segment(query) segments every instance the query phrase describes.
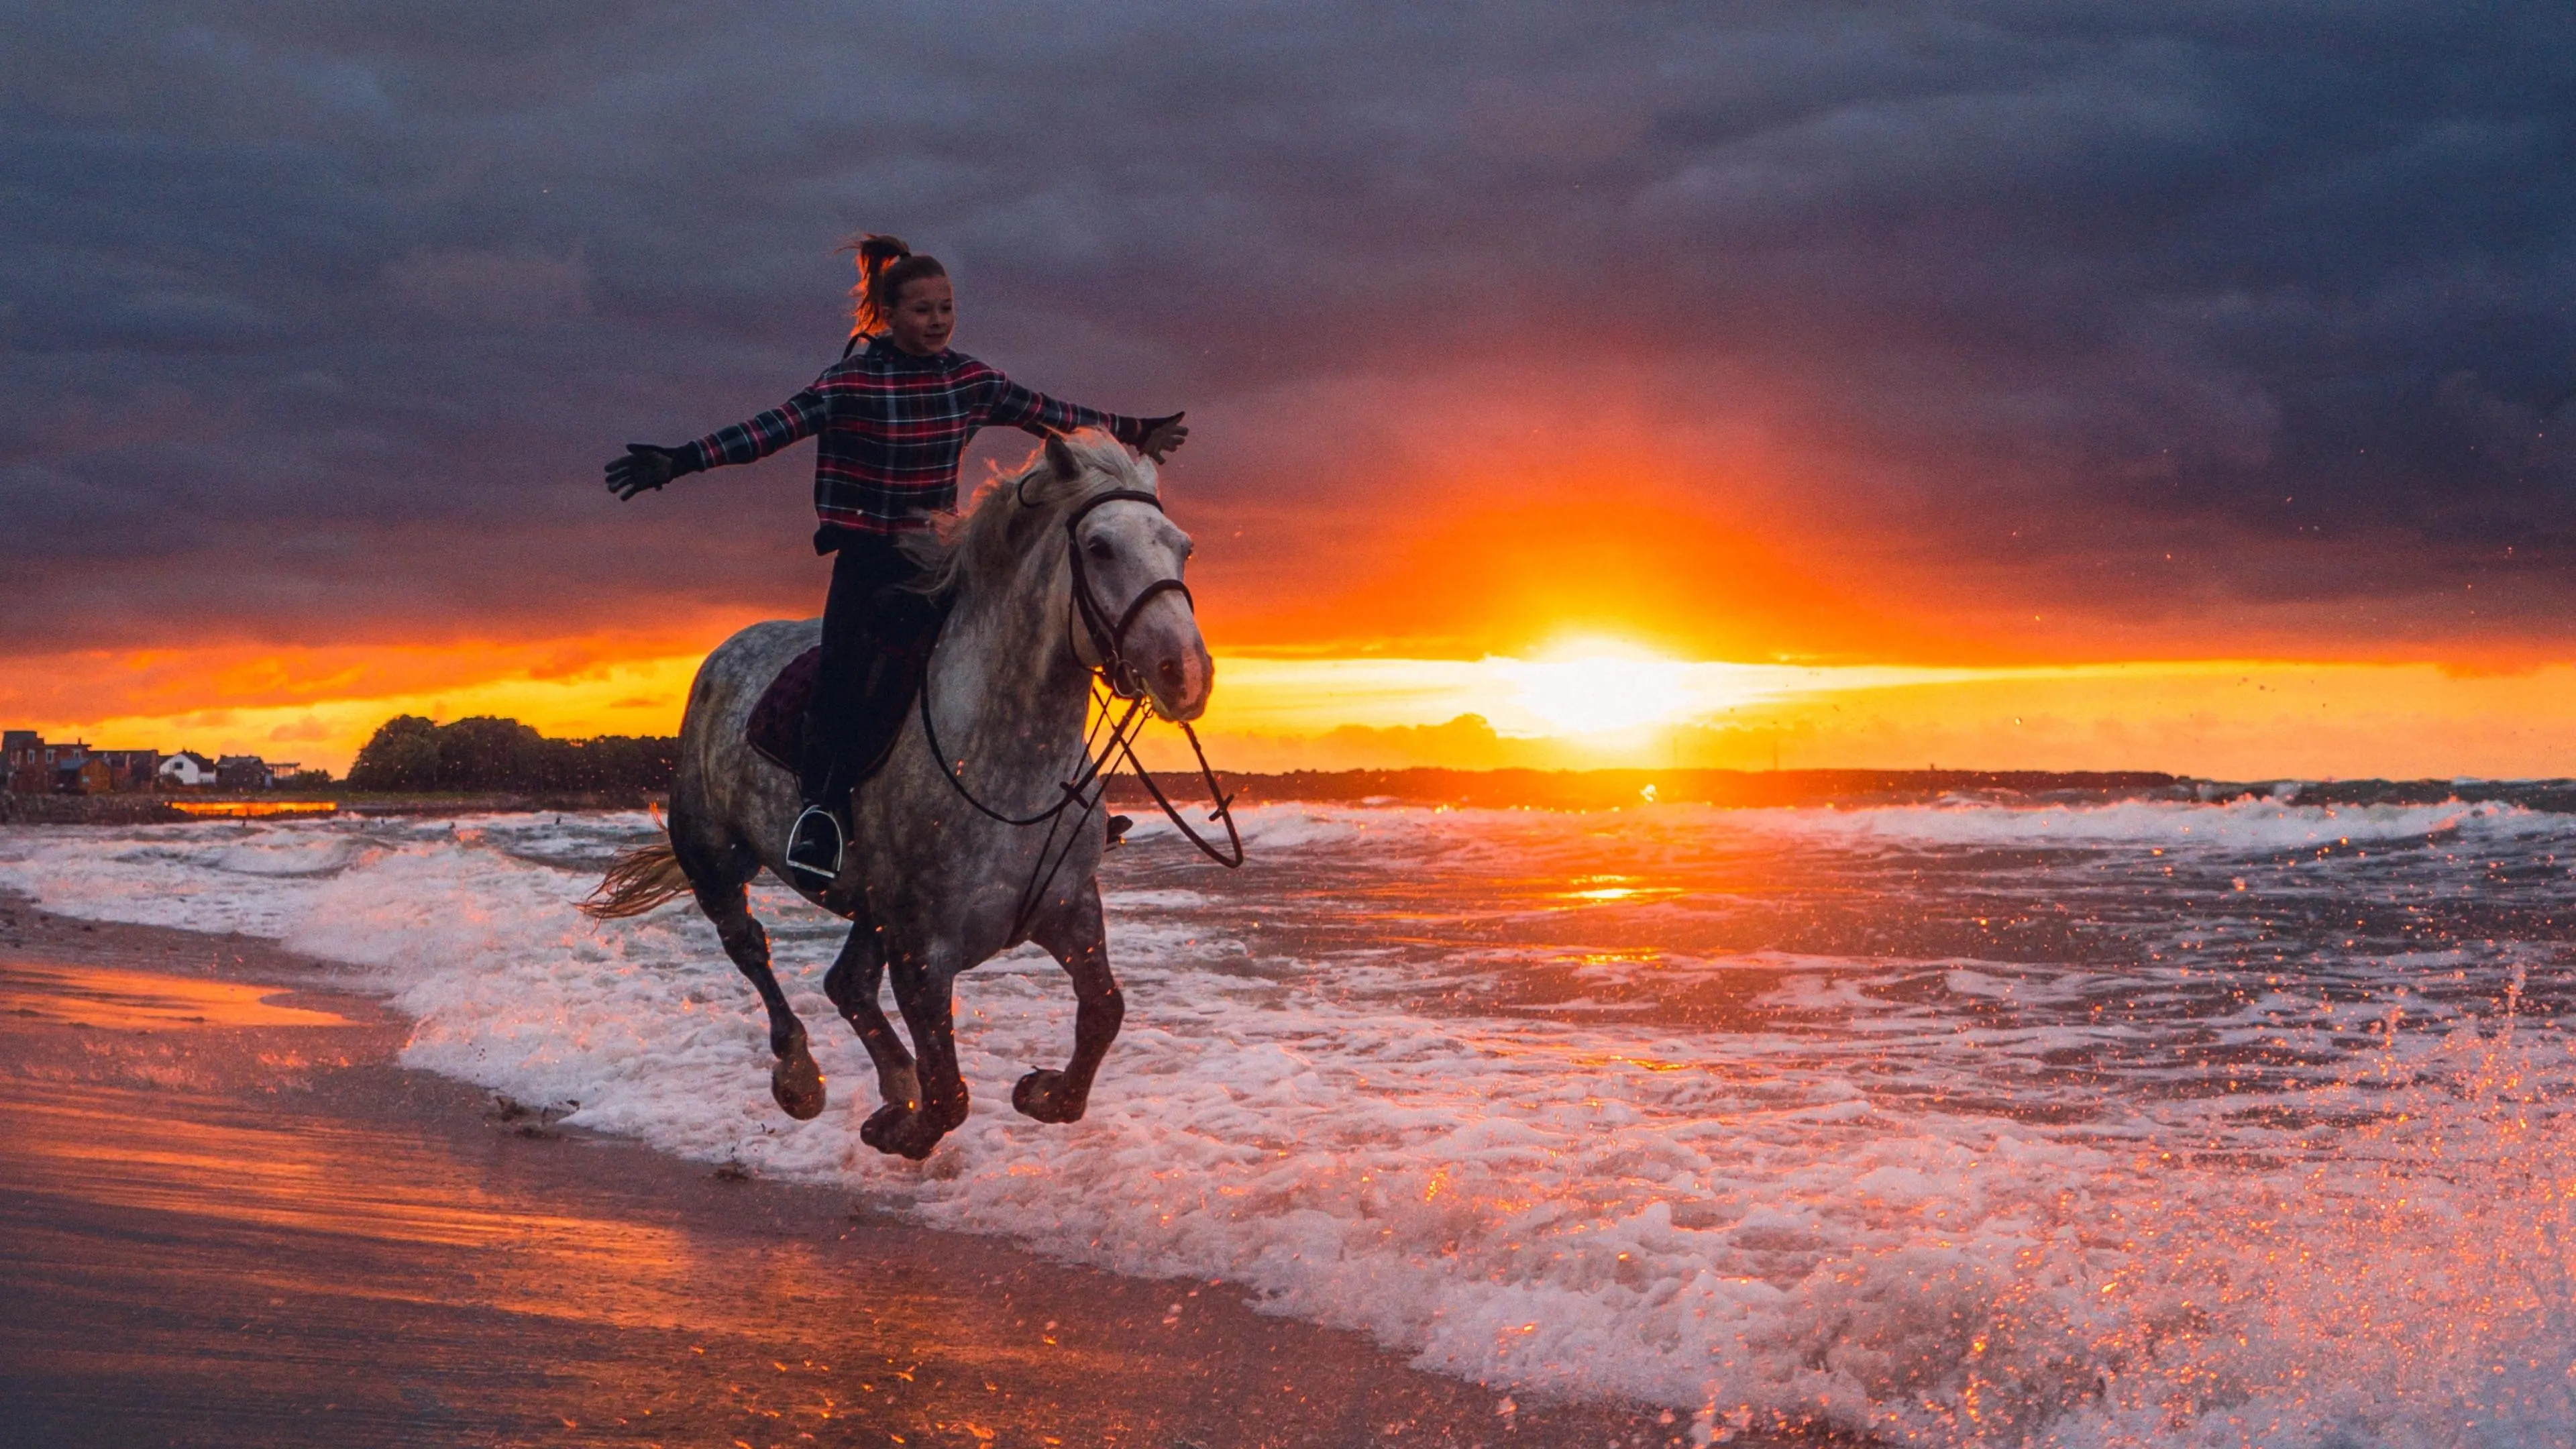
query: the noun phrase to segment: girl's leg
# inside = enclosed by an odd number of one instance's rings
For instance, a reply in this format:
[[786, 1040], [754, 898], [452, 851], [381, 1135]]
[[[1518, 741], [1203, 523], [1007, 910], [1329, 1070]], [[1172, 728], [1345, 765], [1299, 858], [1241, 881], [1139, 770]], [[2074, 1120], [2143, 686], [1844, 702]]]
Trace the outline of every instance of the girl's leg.
[[798, 769], [805, 804], [824, 805], [837, 815], [846, 814], [847, 792], [854, 782], [849, 758], [872, 663], [883, 650], [870, 627], [873, 605], [889, 574], [904, 565], [887, 538], [854, 534], [839, 549], [823, 614], [821, 649], [814, 687], [807, 704]]
[[784, 852], [788, 868], [820, 883], [840, 875], [849, 827], [849, 797], [855, 778], [850, 766], [852, 725], [863, 709], [860, 697], [874, 657], [880, 652], [869, 626], [869, 614], [889, 563], [898, 558], [887, 539], [849, 534], [838, 551], [822, 620], [822, 638], [814, 685], [807, 702], [799, 753], [800, 788], [806, 808], [794, 824]]

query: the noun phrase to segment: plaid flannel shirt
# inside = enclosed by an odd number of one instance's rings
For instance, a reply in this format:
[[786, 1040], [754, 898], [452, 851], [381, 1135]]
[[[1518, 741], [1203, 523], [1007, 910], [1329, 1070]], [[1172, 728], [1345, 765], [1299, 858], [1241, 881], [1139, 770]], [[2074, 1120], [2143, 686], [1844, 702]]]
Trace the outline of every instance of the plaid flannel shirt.
[[913, 357], [880, 336], [837, 363], [781, 406], [675, 449], [680, 472], [755, 461], [809, 435], [818, 435], [815, 502], [826, 536], [835, 528], [887, 534], [925, 528], [934, 512], [955, 508], [960, 460], [972, 433], [986, 425], [1014, 426], [1039, 434], [1096, 425], [1132, 446], [1144, 441], [1140, 420], [1076, 406], [1024, 388], [983, 362], [952, 350], [930, 357]]

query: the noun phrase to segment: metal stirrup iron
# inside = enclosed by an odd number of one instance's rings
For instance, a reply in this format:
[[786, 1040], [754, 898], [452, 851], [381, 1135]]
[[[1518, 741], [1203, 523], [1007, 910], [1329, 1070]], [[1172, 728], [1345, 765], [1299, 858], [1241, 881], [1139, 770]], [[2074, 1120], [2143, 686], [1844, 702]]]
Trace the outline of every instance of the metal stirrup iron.
[[[836, 880], [841, 871], [846, 851], [846, 840], [837, 816], [821, 805], [808, 805], [793, 823], [784, 860], [791, 870], [826, 883]], [[828, 831], [831, 848], [828, 868], [799, 859], [797, 853], [799, 845], [805, 841], [808, 821], [818, 819], [821, 829]]]

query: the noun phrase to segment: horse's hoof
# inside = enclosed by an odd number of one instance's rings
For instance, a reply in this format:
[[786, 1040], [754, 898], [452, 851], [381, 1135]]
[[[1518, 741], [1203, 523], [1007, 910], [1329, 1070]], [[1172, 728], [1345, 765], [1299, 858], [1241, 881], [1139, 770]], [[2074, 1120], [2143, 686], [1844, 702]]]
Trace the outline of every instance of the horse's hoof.
[[918, 1134], [918, 1114], [907, 1107], [890, 1104], [878, 1108], [862, 1125], [860, 1135], [864, 1144], [884, 1154], [919, 1158], [927, 1153], [911, 1151], [912, 1139]]
[[859, 1134], [864, 1144], [883, 1153], [891, 1154], [896, 1150], [890, 1145], [892, 1129], [905, 1117], [910, 1115], [908, 1109], [889, 1103], [879, 1108], [863, 1122]]
[[1075, 1122], [1083, 1116], [1086, 1104], [1080, 1101], [1066, 1101], [1062, 1073], [1047, 1068], [1032, 1071], [1019, 1080], [1013, 1089], [1012, 1102], [1015, 1110], [1037, 1121], [1059, 1124]]
[[873, 1113], [861, 1127], [860, 1135], [863, 1143], [887, 1155], [897, 1155], [916, 1161], [926, 1159], [946, 1133], [925, 1115], [907, 1108], [890, 1104]]
[[791, 1118], [801, 1121], [810, 1120], [820, 1115], [826, 1106], [825, 1082], [807, 1047], [801, 1041], [796, 1043], [789, 1054], [778, 1059], [773, 1065], [772, 1090], [774, 1099]]

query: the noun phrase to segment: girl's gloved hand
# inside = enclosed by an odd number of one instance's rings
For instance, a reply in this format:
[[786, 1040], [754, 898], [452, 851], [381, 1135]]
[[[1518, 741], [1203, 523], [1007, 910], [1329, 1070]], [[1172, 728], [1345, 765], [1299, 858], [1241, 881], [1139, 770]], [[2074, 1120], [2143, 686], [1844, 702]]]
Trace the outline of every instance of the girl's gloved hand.
[[1139, 445], [1139, 452], [1160, 464], [1168, 453], [1177, 449], [1186, 441], [1190, 431], [1183, 422], [1185, 411], [1166, 416], [1141, 420], [1145, 430], [1145, 437]]
[[605, 468], [606, 487], [622, 501], [627, 501], [643, 491], [659, 489], [683, 472], [673, 451], [653, 445], [629, 443], [627, 455], [609, 462]]

